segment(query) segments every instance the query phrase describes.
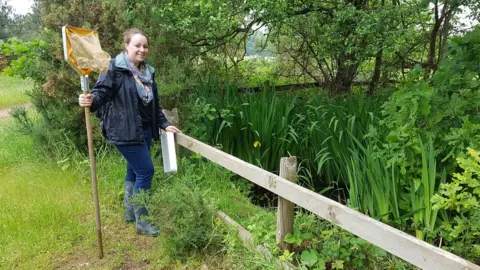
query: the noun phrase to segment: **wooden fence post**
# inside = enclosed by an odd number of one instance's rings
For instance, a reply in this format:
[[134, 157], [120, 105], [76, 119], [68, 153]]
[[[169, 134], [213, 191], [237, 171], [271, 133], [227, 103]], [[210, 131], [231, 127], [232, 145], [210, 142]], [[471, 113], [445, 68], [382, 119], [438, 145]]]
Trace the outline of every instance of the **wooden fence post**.
[[[293, 203], [279, 196], [278, 197], [278, 206], [277, 225], [276, 240], [282, 250], [287, 250], [291, 251], [292, 245], [284, 242], [284, 239], [286, 235], [293, 232], [294, 207]], [[283, 157], [280, 161], [280, 171], [279, 176], [290, 181], [291, 182], [296, 183], [297, 181], [296, 173], [297, 169], [297, 161], [296, 157]]]

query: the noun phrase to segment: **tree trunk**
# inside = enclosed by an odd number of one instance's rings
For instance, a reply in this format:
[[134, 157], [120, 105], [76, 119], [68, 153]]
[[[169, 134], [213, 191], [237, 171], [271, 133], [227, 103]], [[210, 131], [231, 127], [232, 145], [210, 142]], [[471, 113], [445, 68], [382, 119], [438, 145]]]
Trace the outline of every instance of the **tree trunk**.
[[[448, 1], [445, 1], [442, 8], [441, 14], [439, 14], [439, 6], [437, 1], [434, 8], [435, 12], [435, 22], [433, 26], [432, 30], [430, 34], [429, 47], [428, 59], [424, 64], [424, 79], [427, 79], [430, 75], [431, 71], [436, 71], [438, 64], [436, 56], [437, 52], [436, 45], [437, 41], [437, 37], [438, 37], [443, 26], [449, 28], [446, 21], [447, 17], [450, 17], [452, 11], [452, 7], [450, 6]], [[442, 49], [442, 44], [439, 44], [439, 54]]]
[[239, 79], [239, 72], [238, 63], [236, 60], [234, 63], [234, 79], [235, 83], [237, 83]]
[[[378, 50], [375, 59], [375, 63], [374, 72], [369, 85], [367, 92], [367, 96], [373, 96], [375, 89], [379, 82], [381, 74], [381, 70], [383, 59], [383, 41], [382, 43], [383, 38], [383, 34], [382, 33], [382, 38], [380, 41]], [[382, 0], [381, 3], [382, 9], [385, 5], [385, 0]], [[392, 1], [392, 5], [396, 5], [396, 1]]]
[[383, 58], [383, 50], [381, 47], [380, 50], [377, 52], [375, 60], [375, 66], [373, 75], [367, 91], [367, 95], [371, 97], [374, 93], [375, 88], [377, 85], [379, 81], [381, 73], [381, 69]]
[[429, 52], [427, 61], [424, 64], [424, 79], [426, 79], [429, 77], [432, 70], [436, 70], [435, 63], [436, 63], [435, 59], [436, 53], [436, 46], [437, 38], [441, 23], [439, 20], [436, 20], [431, 33], [430, 35], [429, 48]]
[[437, 62], [438, 64], [443, 57], [444, 53], [448, 38], [450, 27], [450, 23], [452, 15], [452, 12], [448, 12], [446, 15], [442, 28], [441, 34], [441, 38], [439, 46], [438, 57]]
[[358, 64], [356, 62], [356, 57], [352, 54], [347, 55], [342, 52], [337, 59], [337, 71], [335, 76], [331, 84], [332, 89], [336, 94], [340, 94], [349, 93], [351, 89], [352, 84], [357, 72], [357, 68]]

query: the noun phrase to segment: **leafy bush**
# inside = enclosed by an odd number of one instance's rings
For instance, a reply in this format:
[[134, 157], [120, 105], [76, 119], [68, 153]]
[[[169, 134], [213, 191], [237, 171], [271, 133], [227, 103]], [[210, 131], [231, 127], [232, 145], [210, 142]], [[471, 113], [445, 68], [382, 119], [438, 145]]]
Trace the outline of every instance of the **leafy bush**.
[[[36, 136], [35, 140], [41, 142], [40, 145], [48, 145], [55, 141], [61, 141], [66, 138], [74, 144], [77, 149], [86, 152], [86, 138], [84, 110], [78, 106], [77, 98], [80, 88], [78, 78], [74, 71], [63, 62], [61, 48], [61, 38], [59, 34], [49, 30], [44, 30], [37, 40], [26, 42], [12, 39], [2, 45], [2, 54], [13, 55], [17, 58], [11, 61], [10, 66], [4, 69], [3, 73], [7, 75], [33, 79], [34, 83], [33, 89], [26, 92], [31, 98], [34, 107], [40, 115], [41, 120], [37, 121], [25, 112], [12, 114], [18, 123], [23, 126], [27, 135]], [[92, 125], [97, 146], [103, 143], [102, 142], [97, 121]], [[49, 136], [49, 142], [45, 138]], [[43, 132], [32, 132], [34, 130]], [[37, 127], [34, 125], [42, 125]]]
[[432, 199], [435, 209], [449, 211], [451, 217], [440, 225], [440, 234], [444, 240], [444, 248], [458, 255], [476, 262], [480, 262], [480, 244], [479, 240], [480, 232], [480, 157], [478, 152], [472, 148], [468, 148], [469, 157], [465, 158], [458, 158], [457, 161], [463, 171], [459, 173], [454, 173], [452, 181], [441, 185], [438, 193]]
[[3, 42], [0, 44], [1, 54], [7, 57], [13, 58], [9, 65], [2, 71], [4, 75], [17, 76], [23, 78], [30, 78], [35, 81], [40, 81], [43, 77], [41, 70], [41, 61], [49, 47], [45, 41], [41, 40], [35, 40], [24, 42], [15, 38], [10, 38], [7, 42]]
[[147, 202], [151, 217], [156, 224], [160, 224], [161, 233], [166, 235], [166, 246], [168, 253], [172, 258], [179, 259], [184, 259], [195, 252], [204, 254], [210, 252], [221, 251], [223, 238], [221, 233], [218, 230], [218, 226], [214, 221], [215, 210], [211, 201], [207, 201], [206, 191], [199, 186], [199, 181], [205, 181], [205, 175], [195, 173], [198, 168], [195, 164], [184, 158], [181, 163], [181, 169], [183, 173], [161, 179], [161, 183], [153, 188]]
[[435, 148], [441, 153], [440, 160], [449, 162], [448, 171], [452, 171], [456, 165], [454, 158], [460, 156], [466, 147], [476, 147], [480, 138], [480, 118], [477, 109], [480, 104], [480, 67], [478, 63], [478, 56], [480, 52], [480, 30], [477, 29], [463, 36], [452, 38], [449, 43], [447, 57], [440, 64], [439, 68], [430, 81], [423, 81], [423, 72], [419, 67], [412, 71], [401, 88], [391, 96], [389, 100], [382, 106], [384, 118], [381, 122], [388, 130], [387, 143], [382, 154], [389, 160], [389, 164], [400, 164], [402, 174], [411, 173], [417, 173], [420, 166], [417, 156], [420, 143], [419, 139], [425, 139], [429, 136], [433, 136]]
[[[446, 210], [445, 206], [433, 208], [430, 199], [441, 184], [458, 170], [457, 160], [465, 156], [463, 149], [470, 147], [477, 148], [480, 137], [480, 118], [478, 114], [480, 103], [480, 92], [478, 56], [480, 52], [480, 30], [477, 29], [462, 36], [452, 38], [449, 43], [447, 56], [440, 64], [439, 68], [428, 82], [423, 79], [424, 72], [418, 67], [410, 72], [405, 82], [382, 106], [382, 113], [384, 117], [380, 122], [381, 126], [387, 130], [387, 134], [376, 147], [376, 154], [386, 160], [386, 165], [392, 168], [398, 166], [401, 189], [405, 189], [400, 206], [405, 212], [412, 214], [417, 237], [437, 242], [441, 236], [445, 242], [452, 241], [448, 236], [459, 219], [462, 219], [463, 213], [457, 212], [451, 218], [440, 211], [438, 220], [436, 210]], [[427, 148], [423, 145], [427, 140], [431, 140]], [[466, 255], [461, 249], [455, 251]], [[377, 136], [374, 131], [368, 136]]]
[[247, 218], [244, 222], [247, 224], [247, 228], [254, 236], [257, 243], [267, 245], [278, 257], [280, 261], [288, 261], [298, 265], [300, 269], [413, 269], [411, 266], [386, 253], [386, 252], [342, 229], [309, 213], [305, 213], [302, 211], [297, 211], [295, 216], [294, 225], [294, 233], [286, 235], [285, 241], [292, 244], [292, 251], [281, 251], [278, 247], [276, 242], [275, 227], [276, 221], [275, 214], [271, 212], [263, 212]]

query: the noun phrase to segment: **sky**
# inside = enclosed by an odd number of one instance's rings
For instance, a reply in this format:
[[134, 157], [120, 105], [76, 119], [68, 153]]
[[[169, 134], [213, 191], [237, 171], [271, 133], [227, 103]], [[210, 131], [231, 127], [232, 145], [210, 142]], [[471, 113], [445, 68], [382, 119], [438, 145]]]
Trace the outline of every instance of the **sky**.
[[23, 14], [21, 15], [27, 14], [30, 10], [31, 5], [33, 4], [33, 0], [7, 0], [7, 1], [14, 9], [16, 14]]

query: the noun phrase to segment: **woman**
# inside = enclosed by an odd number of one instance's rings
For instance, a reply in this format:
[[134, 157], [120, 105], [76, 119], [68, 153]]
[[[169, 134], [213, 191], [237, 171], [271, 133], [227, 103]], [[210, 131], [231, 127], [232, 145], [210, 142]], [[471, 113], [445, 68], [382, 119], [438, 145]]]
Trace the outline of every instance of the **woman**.
[[124, 51], [111, 60], [108, 73], [100, 75], [99, 79], [90, 94], [80, 94], [79, 99], [79, 105], [83, 107], [90, 107], [92, 112], [101, 111], [102, 119], [101, 123], [102, 133], [106, 140], [114, 145], [127, 161], [127, 169], [124, 190], [124, 203], [126, 210], [125, 218], [127, 222], [136, 222], [137, 233], [158, 236], [159, 230], [141, 218], [148, 215], [146, 208], [129, 202], [131, 196], [150, 189], [154, 170], [153, 163], [149, 153], [152, 139], [159, 139], [159, 128], [172, 132], [181, 132], [168, 122], [159, 105], [157, 87], [154, 80], [155, 69], [149, 65], [145, 61], [149, 51], [147, 37], [141, 30], [134, 28], [127, 30], [124, 34]]

